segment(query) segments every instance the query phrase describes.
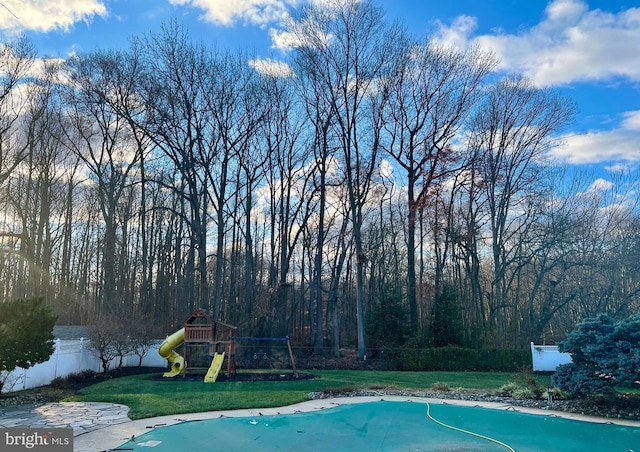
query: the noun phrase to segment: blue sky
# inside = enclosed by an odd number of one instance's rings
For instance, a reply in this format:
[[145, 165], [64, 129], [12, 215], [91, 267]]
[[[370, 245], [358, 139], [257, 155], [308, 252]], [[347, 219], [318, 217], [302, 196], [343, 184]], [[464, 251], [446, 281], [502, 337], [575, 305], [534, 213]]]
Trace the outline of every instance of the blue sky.
[[[458, 0], [454, 1], [410, 0], [376, 0], [391, 18], [403, 20], [411, 31], [419, 35], [430, 33], [442, 41], [462, 47], [476, 44], [494, 51], [500, 60], [498, 71], [506, 73], [522, 73], [540, 87], [556, 87], [572, 97], [578, 106], [578, 115], [554, 155], [560, 160], [597, 169], [603, 175], [621, 168], [637, 172], [640, 159], [640, 8], [637, 2], [622, 0]], [[287, 51], [279, 46], [282, 31], [281, 20], [293, 9], [307, 2], [322, 3], [332, 0], [0, 0], [0, 32], [5, 40], [24, 32], [36, 46], [41, 57], [65, 57], [71, 53], [126, 46], [130, 36], [157, 31], [163, 22], [176, 18], [188, 28], [195, 39], [214, 42], [219, 46], [242, 49], [255, 53], [258, 58], [284, 58]]]

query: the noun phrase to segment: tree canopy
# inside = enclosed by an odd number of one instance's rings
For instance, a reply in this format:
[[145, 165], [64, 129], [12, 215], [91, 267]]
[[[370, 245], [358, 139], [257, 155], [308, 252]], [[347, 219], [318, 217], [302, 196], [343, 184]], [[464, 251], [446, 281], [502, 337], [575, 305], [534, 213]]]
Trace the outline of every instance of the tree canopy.
[[[91, 325], [104, 314], [125, 316], [137, 313], [169, 334], [198, 306], [252, 336], [290, 336], [295, 343], [339, 354], [342, 347], [357, 347], [361, 359], [366, 352], [366, 322], [378, 323], [388, 307], [408, 322], [405, 333], [427, 345], [468, 344], [477, 347], [527, 347], [530, 341], [558, 341], [581, 320], [604, 312], [621, 319], [640, 309], [640, 226], [637, 172], [612, 172], [605, 184], [549, 158], [574, 110], [571, 100], [555, 89], [536, 87], [523, 76], [498, 74], [494, 55], [478, 48], [455, 49], [429, 37], [414, 36], [369, 0], [311, 2], [285, 23], [291, 49], [277, 61], [195, 40], [176, 19], [151, 33], [133, 37], [128, 48], [78, 52], [64, 61], [39, 60], [24, 41], [7, 42], [1, 53], [0, 108], [0, 288], [6, 299], [44, 298], [63, 323]], [[395, 287], [394, 297], [387, 297], [386, 287]]]

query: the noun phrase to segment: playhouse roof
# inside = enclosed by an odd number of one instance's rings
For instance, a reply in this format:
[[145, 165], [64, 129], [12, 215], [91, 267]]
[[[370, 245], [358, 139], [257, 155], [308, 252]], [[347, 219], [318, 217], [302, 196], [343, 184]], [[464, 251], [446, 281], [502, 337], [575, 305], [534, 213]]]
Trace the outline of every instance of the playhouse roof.
[[214, 321], [211, 316], [209, 316], [202, 308], [196, 308], [191, 314], [184, 322], [185, 326], [189, 324], [198, 323], [203, 323], [197, 320], [204, 319], [205, 322], [211, 325], [215, 322]]

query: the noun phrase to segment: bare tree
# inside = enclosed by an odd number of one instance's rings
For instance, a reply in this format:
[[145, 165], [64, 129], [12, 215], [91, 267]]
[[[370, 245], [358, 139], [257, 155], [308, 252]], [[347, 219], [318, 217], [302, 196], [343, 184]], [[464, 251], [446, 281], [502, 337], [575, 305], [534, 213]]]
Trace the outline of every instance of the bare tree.
[[477, 172], [488, 211], [493, 268], [489, 302], [490, 319], [499, 334], [504, 331], [506, 318], [505, 313], [510, 303], [508, 293], [515, 279], [517, 269], [525, 263], [526, 257], [521, 254], [518, 244], [523, 240], [535, 218], [537, 204], [533, 199], [544, 168], [542, 164], [547, 152], [552, 145], [554, 134], [567, 124], [573, 113], [572, 103], [550, 89], [536, 89], [524, 78], [512, 77], [500, 81], [489, 91], [473, 120], [469, 143], [472, 154], [476, 155]]
[[[143, 77], [142, 57], [144, 52], [135, 41], [128, 50], [105, 54], [103, 58], [112, 60], [111, 71], [115, 81], [113, 100], [111, 106], [127, 125], [130, 132], [131, 146], [137, 148], [138, 164], [132, 174], [131, 194], [128, 198], [128, 203], [124, 205], [121, 215], [125, 217], [121, 223], [122, 230], [121, 267], [128, 267], [122, 276], [131, 278], [127, 285], [131, 294], [128, 298], [134, 298], [135, 286], [135, 275], [141, 273], [138, 295], [140, 304], [148, 308], [152, 307], [153, 261], [154, 228], [161, 227], [148, 212], [161, 208], [161, 204], [155, 206], [150, 202], [154, 199], [148, 195], [155, 167], [147, 164], [147, 160], [154, 161], [147, 118], [147, 106], [140, 94], [142, 90], [140, 81]], [[126, 230], [132, 222], [137, 232], [129, 235]], [[134, 255], [130, 257], [127, 250], [131, 248], [135, 250]], [[131, 242], [137, 242], [139, 246], [132, 247]], [[130, 260], [131, 265], [125, 265], [125, 260]], [[137, 203], [136, 210], [132, 205]]]
[[117, 257], [118, 244], [122, 237], [118, 238], [119, 209], [126, 203], [131, 191], [131, 179], [140, 160], [140, 150], [133, 142], [129, 125], [119, 113], [119, 105], [122, 101], [121, 80], [118, 79], [117, 58], [102, 52], [96, 52], [88, 55], [77, 55], [67, 61], [65, 67], [69, 82], [66, 93], [69, 106], [67, 113], [65, 131], [67, 136], [65, 141], [84, 163], [92, 177], [101, 214], [104, 221], [104, 232], [101, 243], [102, 269], [100, 301], [108, 312], [113, 312], [122, 301], [122, 285], [120, 279], [125, 269], [119, 268]]
[[364, 332], [365, 308], [364, 274], [367, 258], [362, 239], [363, 211], [369, 192], [372, 175], [377, 167], [381, 121], [381, 106], [385, 101], [387, 91], [383, 86], [393, 71], [392, 64], [398, 29], [387, 24], [381, 10], [367, 1], [347, 0], [330, 0], [326, 5], [306, 9], [300, 19], [289, 24], [290, 31], [297, 40], [294, 57], [299, 71], [317, 72], [317, 82], [331, 109], [334, 119], [336, 144], [340, 150], [350, 206], [352, 229], [356, 251], [357, 319], [358, 354], [360, 359], [364, 359], [366, 352]]
[[105, 314], [97, 314], [92, 320], [92, 324], [89, 330], [89, 350], [92, 355], [100, 361], [103, 374], [108, 371], [113, 360], [118, 357], [119, 353], [117, 344], [121, 339], [122, 329], [119, 321], [113, 316]]
[[69, 153], [60, 142], [63, 133], [59, 122], [60, 110], [60, 103], [53, 88], [56, 68], [52, 65], [46, 65], [39, 81], [31, 89], [30, 99], [23, 111], [19, 121], [20, 129], [15, 132], [27, 146], [27, 156], [18, 167], [20, 171], [15, 172], [7, 185], [7, 195], [17, 215], [20, 219], [21, 237], [20, 251], [22, 258], [29, 262], [28, 275], [16, 275], [15, 281], [22, 286], [23, 296], [44, 296], [48, 303], [54, 300], [55, 294], [51, 292], [51, 275], [54, 251], [56, 246], [59, 221], [56, 217], [60, 214], [64, 197], [61, 177], [69, 163]]
[[0, 185], [6, 180], [17, 166], [21, 162], [29, 155], [28, 141], [18, 140], [14, 133], [16, 124], [25, 106], [28, 105], [30, 93], [28, 84], [23, 83], [31, 68], [35, 58], [35, 51], [32, 45], [26, 38], [22, 37], [12, 42], [6, 42], [0, 43]]
[[[181, 286], [178, 290], [182, 299], [181, 317], [198, 306], [209, 304], [209, 286], [207, 276], [207, 245], [209, 197], [204, 166], [211, 162], [203, 160], [207, 137], [212, 135], [212, 114], [207, 98], [210, 88], [213, 60], [207, 48], [192, 42], [185, 30], [176, 23], [164, 25], [160, 34], [149, 36], [146, 40], [136, 43], [140, 48], [143, 71], [140, 84], [140, 94], [144, 100], [146, 111], [144, 127], [154, 146], [167, 159], [167, 169], [157, 183], [167, 183], [167, 187], [175, 191], [180, 200], [173, 213], [186, 227], [188, 245], [185, 252], [176, 242], [175, 264]], [[173, 239], [182, 241], [183, 237], [176, 235]], [[221, 174], [221, 179], [226, 181], [225, 174]], [[175, 179], [169, 180], [171, 174]]]
[[289, 77], [275, 74], [264, 74], [261, 81], [262, 95], [266, 101], [267, 107], [260, 129], [260, 145], [266, 152], [266, 179], [269, 195], [268, 221], [269, 253], [267, 260], [269, 261], [268, 284], [270, 292], [271, 318], [273, 325], [273, 335], [284, 335], [288, 333], [288, 316], [287, 303], [292, 292], [291, 269], [292, 261], [309, 212], [308, 205], [312, 202], [312, 197], [308, 196], [309, 172], [306, 167], [308, 157], [304, 153], [305, 144], [303, 134], [305, 123], [305, 118]]
[[[313, 152], [313, 162], [310, 176], [313, 180], [312, 192], [313, 196], [308, 197], [314, 202], [308, 207], [311, 211], [310, 223], [311, 229], [308, 234], [316, 239], [309, 251], [309, 255], [312, 260], [309, 307], [311, 340], [316, 351], [320, 351], [324, 341], [324, 331], [322, 319], [322, 303], [326, 289], [325, 285], [326, 245], [331, 225], [336, 220], [335, 216], [329, 216], [327, 205], [331, 203], [331, 186], [341, 185], [344, 181], [341, 176], [332, 176], [335, 172], [337, 147], [335, 143], [334, 112], [330, 96], [326, 96], [322, 81], [323, 75], [316, 71], [300, 69], [295, 80], [297, 89], [303, 103], [311, 129], [310, 145]], [[339, 270], [330, 273], [329, 287], [335, 290], [329, 290], [327, 311], [332, 317], [332, 339], [335, 355], [339, 356], [340, 337], [338, 301], [338, 281], [340, 281], [342, 265]], [[343, 264], [347, 252], [339, 252]], [[344, 220], [349, 217], [348, 208]]]
[[[0, 227], [0, 237], [11, 252], [6, 258], [5, 271], [14, 273], [11, 277], [5, 280], [4, 289], [9, 297], [24, 297], [27, 291], [29, 270], [25, 252], [30, 245], [25, 222], [26, 214], [17, 204], [11, 194], [12, 189], [7, 184], [15, 175], [16, 168], [29, 157], [29, 125], [23, 121], [23, 114], [29, 109], [31, 97], [34, 92], [32, 84], [26, 82], [35, 57], [34, 49], [28, 40], [23, 37], [12, 41], [0, 42], [0, 189], [0, 202], [4, 204], [4, 217]], [[33, 168], [29, 161], [26, 168]], [[18, 203], [23, 204], [21, 196]], [[17, 218], [13, 218], [13, 214], [17, 214]]]
[[[404, 53], [393, 79], [386, 121], [387, 139], [382, 142], [384, 148], [406, 174], [408, 211], [407, 234], [408, 260], [407, 293], [412, 331], [418, 331], [418, 311], [416, 297], [416, 220], [419, 214], [424, 211], [434, 187], [457, 169], [454, 161], [456, 157], [451, 144], [475, 103], [480, 93], [480, 84], [495, 65], [495, 57], [476, 48], [463, 51], [445, 47], [428, 39], [420, 43], [407, 42], [404, 47]], [[435, 286], [436, 302], [442, 277], [442, 265], [436, 265]]]

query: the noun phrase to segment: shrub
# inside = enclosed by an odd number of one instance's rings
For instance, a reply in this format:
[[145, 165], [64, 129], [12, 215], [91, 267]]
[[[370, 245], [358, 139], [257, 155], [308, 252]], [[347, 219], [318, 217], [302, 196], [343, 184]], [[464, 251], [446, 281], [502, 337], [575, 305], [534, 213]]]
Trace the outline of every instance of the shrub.
[[601, 315], [595, 318], [587, 319], [580, 323], [577, 328], [568, 335], [567, 340], [559, 344], [560, 351], [571, 353], [572, 357], [572, 363], [559, 366], [552, 378], [553, 384], [573, 396], [610, 393], [616, 384], [631, 384], [640, 379], [640, 315], [637, 314], [617, 322], [608, 315]]
[[510, 382], [501, 386], [496, 392], [497, 395], [503, 396], [507, 396], [512, 397], [518, 399], [531, 399], [539, 397], [542, 393], [537, 383], [533, 384], [529, 383], [527, 387], [523, 387], [519, 386], [516, 382]]
[[57, 377], [51, 381], [50, 385], [55, 389], [66, 389], [73, 388], [83, 383], [87, 380], [91, 379], [95, 376], [95, 372], [91, 370], [84, 370], [79, 372], [69, 374], [65, 377]]
[[139, 368], [142, 365], [142, 361], [158, 338], [162, 336], [157, 326], [147, 318], [143, 312], [138, 310], [124, 310], [117, 314], [111, 314], [101, 313], [96, 315], [92, 321], [93, 325], [89, 328], [89, 350], [100, 361], [104, 373], [111, 368], [111, 363], [115, 363], [115, 368], [121, 368], [127, 355], [137, 355]]
[[560, 400], [568, 398], [568, 394], [560, 389], [556, 387], [553, 387], [548, 389], [542, 394], [544, 398], [548, 399], [549, 400]]
[[573, 363], [559, 365], [555, 373], [552, 377], [552, 384], [564, 391], [570, 396], [583, 396], [591, 394], [603, 394], [612, 393], [613, 389], [611, 382], [599, 377], [597, 369]]
[[497, 394], [499, 395], [506, 396], [512, 396], [514, 392], [518, 390], [519, 386], [514, 382], [510, 382], [503, 385], [497, 390]]
[[441, 347], [437, 348], [418, 349], [406, 348], [401, 349], [398, 364], [398, 370], [425, 371], [514, 371], [531, 362], [530, 352], [526, 350], [480, 350], [458, 347]]
[[518, 389], [512, 392], [512, 397], [516, 399], [533, 399], [539, 396], [530, 388], [518, 388]]
[[40, 297], [27, 300], [19, 300], [8, 302], [0, 302], [0, 391], [1, 391], [9, 375], [15, 368], [20, 367], [25, 369], [48, 360], [54, 351], [54, 347], [52, 330], [57, 319], [44, 304], [44, 300]]
[[450, 390], [449, 385], [446, 383], [439, 382], [435, 382], [431, 385], [431, 389], [435, 391], [439, 391], [446, 392]]
[[93, 320], [94, 324], [89, 329], [89, 352], [100, 361], [103, 373], [107, 372], [112, 361], [116, 359], [122, 351], [118, 344], [122, 334], [122, 330], [118, 321], [112, 317], [104, 315], [99, 315]]

